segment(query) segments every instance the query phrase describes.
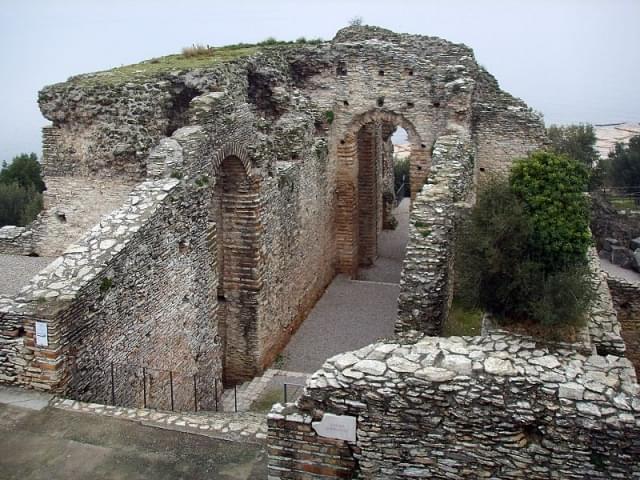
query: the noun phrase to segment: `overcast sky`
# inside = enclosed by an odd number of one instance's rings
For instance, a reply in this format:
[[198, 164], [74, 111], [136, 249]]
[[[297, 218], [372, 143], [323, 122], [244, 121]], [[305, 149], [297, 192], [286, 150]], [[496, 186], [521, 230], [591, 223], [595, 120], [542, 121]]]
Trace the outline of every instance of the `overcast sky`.
[[220, 1], [208, 0], [0, 0], [0, 57], [2, 61], [0, 80], [0, 160], [8, 159], [21, 152], [41, 152], [40, 128], [47, 123], [37, 108], [37, 91], [44, 85], [62, 81], [72, 75], [105, 69], [179, 51], [192, 43], [219, 45], [241, 42], [257, 42], [269, 36], [287, 40], [302, 36], [330, 38], [355, 15], [361, 15], [367, 24], [379, 25], [396, 31], [439, 36], [452, 41], [465, 43], [474, 49], [477, 60], [496, 76], [502, 87], [544, 114], [547, 123], [640, 121], [640, 1], [636, 0], [351, 0], [246, 0]]

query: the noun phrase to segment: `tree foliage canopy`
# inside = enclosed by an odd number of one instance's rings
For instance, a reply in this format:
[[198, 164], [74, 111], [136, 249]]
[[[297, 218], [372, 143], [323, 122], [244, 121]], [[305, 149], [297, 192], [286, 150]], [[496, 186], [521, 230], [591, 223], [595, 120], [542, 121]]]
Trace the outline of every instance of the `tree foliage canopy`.
[[0, 172], [0, 183], [6, 184], [17, 183], [24, 188], [32, 187], [39, 193], [44, 192], [45, 186], [41, 176], [41, 167], [38, 161], [35, 153], [27, 154], [23, 153], [15, 157], [12, 162], [8, 165], [4, 161], [3, 168]]
[[40, 171], [40, 166], [35, 153], [17, 155], [10, 165], [3, 161], [3, 167], [0, 173], [0, 227], [7, 225], [13, 225], [24, 226], [33, 221], [42, 208], [42, 192], [45, 188]]
[[573, 264], [584, 259], [591, 240], [589, 228], [589, 214], [590, 206], [588, 198], [585, 194], [589, 178], [588, 170], [580, 163], [566, 156], [542, 151], [533, 153], [528, 158], [514, 162], [509, 181], [513, 191], [524, 204], [527, 215], [533, 226], [529, 248], [530, 253], [538, 258], [553, 270], [555, 265], [562, 267], [567, 264]]
[[516, 162], [509, 178], [493, 179], [480, 188], [475, 207], [459, 230], [456, 259], [457, 296], [467, 308], [482, 308], [506, 322], [533, 321], [546, 325], [577, 324], [584, 319], [593, 291], [586, 267], [586, 252], [589, 245], [589, 209], [583, 190], [587, 178], [586, 169], [574, 160], [547, 152], [536, 152], [526, 159]]
[[630, 191], [637, 191], [640, 187], [640, 135], [631, 138], [628, 145], [617, 143], [614, 150], [609, 157], [608, 176], [612, 185], [617, 187], [621, 187]]
[[551, 125], [547, 130], [547, 134], [552, 144], [553, 150], [557, 153], [562, 154], [579, 161], [588, 168], [592, 167], [599, 161], [599, 155], [595, 148], [596, 140], [595, 132], [593, 126], [589, 124], [578, 124], [576, 125], [559, 126]]

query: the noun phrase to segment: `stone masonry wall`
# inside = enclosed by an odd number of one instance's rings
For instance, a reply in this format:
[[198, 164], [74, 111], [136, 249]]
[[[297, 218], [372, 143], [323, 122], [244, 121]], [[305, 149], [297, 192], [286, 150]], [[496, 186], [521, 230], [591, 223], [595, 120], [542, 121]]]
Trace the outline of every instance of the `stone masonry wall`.
[[[275, 478], [298, 478], [350, 478], [385, 479], [418, 478], [585, 479], [640, 478], [637, 457], [640, 452], [640, 399], [635, 373], [628, 359], [611, 356], [585, 356], [570, 350], [553, 348], [524, 337], [493, 334], [486, 337], [423, 338], [409, 344], [379, 342], [362, 349], [332, 357], [310, 379], [303, 395], [296, 405], [276, 405], [269, 416], [269, 475]], [[356, 417], [356, 442], [323, 438], [314, 431], [312, 422], [320, 420], [327, 413]]]
[[30, 255], [33, 251], [33, 233], [30, 227], [6, 226], [1, 228], [0, 229], [0, 254], [19, 255]]
[[454, 136], [446, 136], [438, 139], [434, 149], [430, 178], [417, 196], [413, 204], [409, 222], [409, 238], [400, 281], [399, 312], [395, 327], [397, 333], [415, 330], [438, 336], [446, 319], [453, 286], [452, 270], [453, 262], [454, 231], [456, 215], [456, 204], [467, 199], [472, 189], [473, 155], [471, 147], [464, 139]]
[[481, 68], [477, 80], [473, 103], [472, 126], [471, 130], [477, 150], [476, 155], [476, 176], [507, 173], [514, 159], [525, 157], [532, 151], [544, 147], [548, 142], [545, 128], [540, 115], [535, 113], [522, 101], [499, 89], [498, 83], [494, 77]]
[[61, 254], [72, 243], [79, 239], [105, 215], [120, 207], [134, 186], [131, 182], [91, 177], [55, 177], [51, 176], [46, 178], [47, 189], [43, 194], [44, 208], [33, 226], [33, 234], [36, 253], [41, 256], [55, 257]]
[[626, 356], [631, 360], [635, 367], [637, 372], [640, 372], [640, 283], [636, 282], [631, 282], [621, 278], [610, 275], [607, 278], [607, 282], [613, 301], [621, 327], [621, 333], [626, 345]]
[[[111, 403], [110, 366], [114, 362], [116, 403], [127, 405], [142, 405], [141, 366], [149, 367], [147, 401], [160, 408], [169, 408], [168, 370], [174, 371], [175, 408], [193, 409], [193, 383], [195, 374], [203, 398], [212, 401], [213, 382], [221, 377], [221, 354], [216, 341], [215, 306], [213, 265], [207, 253], [206, 215], [197, 209], [185, 215], [184, 207], [191, 202], [197, 202], [202, 189], [181, 187], [176, 179], [140, 184], [132, 193], [123, 207], [102, 220], [86, 237], [68, 248], [63, 255], [36, 276], [14, 301], [5, 307], [12, 315], [21, 314], [26, 335], [25, 345], [33, 357], [28, 366], [49, 371], [51, 375], [36, 386], [34, 379], [24, 378], [20, 383], [37, 388], [48, 388], [81, 399]], [[33, 341], [33, 316], [47, 323], [49, 328], [49, 347], [38, 348]]]

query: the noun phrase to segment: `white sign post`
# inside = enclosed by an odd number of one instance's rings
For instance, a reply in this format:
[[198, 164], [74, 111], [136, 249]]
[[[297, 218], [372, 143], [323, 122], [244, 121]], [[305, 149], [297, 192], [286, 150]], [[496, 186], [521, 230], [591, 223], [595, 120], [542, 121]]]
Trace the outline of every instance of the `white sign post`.
[[35, 323], [36, 345], [46, 347], [48, 346], [48, 323], [36, 321]]
[[318, 435], [325, 437], [333, 438], [352, 442], [356, 442], [356, 417], [344, 415], [334, 415], [326, 412], [320, 422], [312, 422], [312, 426]]

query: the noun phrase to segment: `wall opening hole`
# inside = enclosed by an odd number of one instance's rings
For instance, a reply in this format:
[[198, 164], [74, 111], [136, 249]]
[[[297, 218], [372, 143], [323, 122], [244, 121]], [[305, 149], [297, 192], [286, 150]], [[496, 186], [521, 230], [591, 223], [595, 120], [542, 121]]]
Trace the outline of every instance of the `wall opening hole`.
[[23, 326], [20, 326], [17, 330], [17, 336], [19, 337], [23, 337], [25, 334], [25, 330]]
[[226, 297], [222, 294], [218, 294], [217, 297], [218, 302], [226, 302]]
[[294, 160], [298, 160], [299, 158], [299, 154], [296, 152], [292, 152], [291, 155], [291, 159]]
[[57, 213], [56, 211], [56, 218], [62, 223], [66, 223], [67, 221], [66, 214], [62, 212], [58, 211]]
[[484, 167], [480, 167], [479, 170], [480, 172], [484, 172], [485, 170], [485, 168]]
[[339, 76], [346, 76], [347, 74], [347, 68], [345, 63], [343, 62], [339, 62], [336, 67], [336, 75]]
[[32, 252], [27, 255], [30, 257], [40, 257], [40, 255], [39, 254], [35, 252]]
[[424, 148], [422, 149], [426, 148], [426, 145], [422, 143], [421, 146], [421, 148]]
[[384, 70], [379, 70], [378, 73], [379, 76], [384, 76], [385, 74]]
[[343, 103], [344, 106], [349, 106], [349, 102], [346, 100], [344, 100]]
[[422, 170], [422, 166], [418, 165], [416, 166], [417, 168], [417, 170], [421, 171]]
[[414, 73], [413, 69], [408, 69], [407, 68], [406, 73], [409, 76], [413, 76], [414, 74]]
[[189, 242], [190, 241], [182, 239], [184, 240], [180, 240], [178, 244], [178, 249], [180, 253], [185, 253], [189, 250], [189, 246], [190, 246]]
[[436, 101], [432, 103], [433, 107], [438, 108], [440, 107], [440, 102], [438, 101]]
[[414, 103], [412, 102], [407, 102], [407, 106], [408, 108], [412, 108], [414, 107]]
[[377, 100], [377, 105], [378, 107], [382, 107], [384, 104], [384, 99], [385, 101], [384, 97], [379, 97]]
[[534, 443], [535, 444], [540, 444], [542, 440], [543, 436], [542, 432], [538, 426], [534, 424], [524, 425], [523, 434], [528, 444]]
[[340, 140], [340, 144], [343, 145], [345, 144], [345, 140]]

